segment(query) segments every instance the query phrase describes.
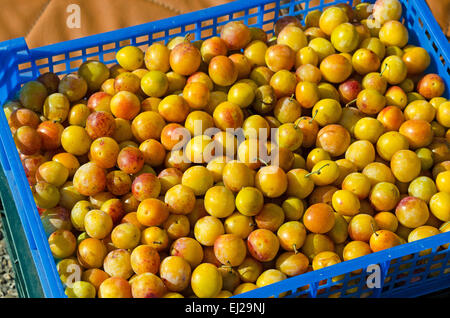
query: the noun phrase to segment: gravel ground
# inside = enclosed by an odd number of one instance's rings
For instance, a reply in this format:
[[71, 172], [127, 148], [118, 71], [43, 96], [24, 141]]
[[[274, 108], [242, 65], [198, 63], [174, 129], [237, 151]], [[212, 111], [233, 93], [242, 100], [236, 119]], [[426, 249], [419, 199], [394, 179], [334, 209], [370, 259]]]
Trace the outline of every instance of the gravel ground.
[[17, 298], [18, 294], [16, 288], [14, 278], [14, 272], [12, 266], [6, 247], [6, 242], [4, 237], [2, 223], [0, 218], [0, 298]]

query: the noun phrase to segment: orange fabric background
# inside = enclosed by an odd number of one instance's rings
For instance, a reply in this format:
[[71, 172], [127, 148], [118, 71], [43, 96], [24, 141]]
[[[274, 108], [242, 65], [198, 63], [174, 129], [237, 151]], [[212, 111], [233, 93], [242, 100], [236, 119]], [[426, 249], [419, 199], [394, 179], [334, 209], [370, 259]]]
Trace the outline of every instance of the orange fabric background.
[[[0, 41], [13, 38], [24, 36], [30, 48], [37, 47], [53, 43], [117, 29], [173, 16], [225, 3], [232, 0], [0, 0], [2, 7], [0, 11]], [[439, 23], [449, 37], [450, 35], [450, 0], [427, 0]], [[80, 6], [81, 12], [81, 29], [71, 29], [66, 26], [66, 21], [69, 15], [66, 11], [68, 4], [76, 4]]]

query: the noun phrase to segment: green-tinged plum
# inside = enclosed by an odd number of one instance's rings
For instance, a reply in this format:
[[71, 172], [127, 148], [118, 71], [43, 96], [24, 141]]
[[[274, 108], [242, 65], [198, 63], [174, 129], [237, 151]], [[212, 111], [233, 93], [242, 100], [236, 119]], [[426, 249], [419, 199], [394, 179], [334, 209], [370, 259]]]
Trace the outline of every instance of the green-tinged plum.
[[70, 102], [80, 101], [86, 94], [88, 90], [88, 85], [84, 78], [80, 77], [79, 75], [73, 74], [68, 74], [62, 78], [58, 86], [58, 92], [66, 96]]
[[78, 75], [83, 78], [86, 82], [88, 86], [88, 91], [93, 92], [98, 91], [105, 80], [107, 80], [110, 76], [110, 71], [106, 65], [102, 62], [93, 60], [90, 60], [85, 62], [79, 67], [78, 71]]
[[41, 112], [43, 105], [48, 94], [47, 89], [45, 85], [38, 81], [30, 81], [25, 83], [20, 90], [19, 95], [19, 99], [22, 106], [33, 111], [37, 112]]

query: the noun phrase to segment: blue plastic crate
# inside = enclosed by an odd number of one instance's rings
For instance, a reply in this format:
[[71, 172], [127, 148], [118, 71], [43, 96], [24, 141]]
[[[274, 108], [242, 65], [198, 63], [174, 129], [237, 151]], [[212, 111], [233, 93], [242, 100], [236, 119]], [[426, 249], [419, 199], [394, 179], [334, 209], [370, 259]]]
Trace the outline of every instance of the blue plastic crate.
[[[91, 59], [97, 59], [107, 64], [115, 63], [115, 52], [125, 45], [134, 45], [144, 48], [150, 43], [162, 41], [166, 42], [173, 37], [193, 33], [196, 39], [204, 39], [218, 34], [218, 28], [230, 20], [241, 20], [250, 26], [262, 27], [270, 36], [275, 22], [284, 11], [289, 15], [304, 15], [309, 11], [340, 3], [352, 4], [351, 0], [321, 1], [319, 6], [311, 6], [308, 0], [286, 2], [278, 0], [243, 0], [154, 22], [33, 49], [29, 49], [24, 39], [20, 38], [0, 43], [0, 104], [12, 99], [22, 84], [37, 77], [42, 73], [50, 71], [59, 74], [74, 73], [82, 62]], [[433, 237], [407, 244], [291, 278], [234, 297], [413, 297], [450, 287], [450, 250], [439, 248], [443, 244], [450, 242], [450, 233], [444, 233]], [[63, 287], [60, 281], [34, 201], [5, 117], [2, 111], [0, 117], [0, 159], [10, 192], [6, 197], [11, 199], [19, 217], [32, 259], [25, 259], [36, 269], [38, 281], [25, 281], [25, 284], [39, 284], [43, 293], [35, 292], [30, 296], [65, 297]], [[409, 31], [410, 43], [422, 46], [431, 54], [431, 66], [425, 71], [438, 73], [446, 83], [445, 97], [449, 99], [450, 75], [450, 46], [423, 0], [401, 0], [403, 7], [403, 20]], [[366, 268], [371, 265], [379, 265], [374, 267], [380, 278], [380, 288], [368, 288], [366, 281], [372, 279]], [[425, 256], [419, 253], [429, 249], [430, 253]], [[298, 10], [300, 4], [304, 9]]]

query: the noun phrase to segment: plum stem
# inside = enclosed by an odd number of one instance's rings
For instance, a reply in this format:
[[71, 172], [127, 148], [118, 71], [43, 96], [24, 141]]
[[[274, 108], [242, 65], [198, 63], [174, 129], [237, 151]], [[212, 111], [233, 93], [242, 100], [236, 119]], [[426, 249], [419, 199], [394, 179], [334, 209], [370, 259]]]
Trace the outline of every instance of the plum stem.
[[379, 236], [379, 235], [375, 230], [373, 223], [370, 223], [373, 233], [377, 236]]
[[290, 96], [289, 101], [293, 101], [295, 93], [294, 95], [294, 93]]
[[355, 99], [351, 101], [346, 104], [345, 107], [347, 107], [352, 104], [356, 102], [358, 100], [356, 99]]
[[305, 177], [308, 177], [313, 174], [317, 174], [320, 175], [322, 169], [325, 168], [325, 167], [331, 165], [328, 163], [324, 165], [317, 170], [315, 171], [313, 171], [305, 175]]
[[317, 109], [316, 109], [314, 114], [312, 118], [309, 120], [309, 124], [311, 124], [317, 115], [319, 110]]
[[160, 241], [154, 241], [151, 243], [155, 244], [159, 244], [160, 245], [163, 243]]
[[386, 63], [383, 69], [380, 73], [380, 78], [388, 66], [388, 64]]
[[293, 245], [293, 249], [295, 254], [298, 254], [298, 251], [295, 242]]
[[224, 264], [223, 267], [229, 270], [228, 273], [232, 274], [232, 266], [230, 261], [228, 260], [227, 259], [227, 264]]

